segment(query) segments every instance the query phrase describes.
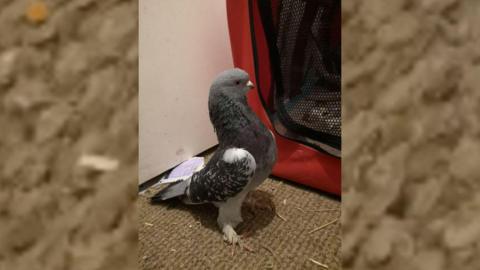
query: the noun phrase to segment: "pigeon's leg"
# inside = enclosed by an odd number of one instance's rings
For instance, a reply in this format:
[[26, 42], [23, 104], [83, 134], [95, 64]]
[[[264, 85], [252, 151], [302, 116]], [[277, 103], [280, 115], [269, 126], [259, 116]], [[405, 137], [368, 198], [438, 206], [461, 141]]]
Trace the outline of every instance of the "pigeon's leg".
[[240, 239], [234, 229], [237, 225], [243, 221], [241, 215], [241, 207], [243, 199], [233, 198], [222, 204], [219, 206], [219, 215], [217, 220], [218, 224], [224, 235], [224, 240], [231, 244], [238, 244]]

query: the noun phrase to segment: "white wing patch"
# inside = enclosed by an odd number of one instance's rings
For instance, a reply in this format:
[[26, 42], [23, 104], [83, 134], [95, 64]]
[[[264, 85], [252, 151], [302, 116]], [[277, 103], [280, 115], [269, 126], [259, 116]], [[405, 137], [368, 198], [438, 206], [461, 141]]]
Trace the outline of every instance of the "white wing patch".
[[226, 150], [223, 156], [223, 160], [228, 163], [232, 163], [239, 160], [243, 159], [249, 154], [248, 151], [245, 150], [241, 148], [230, 148]]
[[223, 160], [228, 163], [233, 163], [237, 161], [246, 160], [248, 165], [248, 169], [247, 173], [249, 174], [253, 172], [254, 171], [256, 167], [256, 163], [254, 158], [249, 152], [244, 149], [240, 148], [230, 148], [225, 151], [223, 156]]

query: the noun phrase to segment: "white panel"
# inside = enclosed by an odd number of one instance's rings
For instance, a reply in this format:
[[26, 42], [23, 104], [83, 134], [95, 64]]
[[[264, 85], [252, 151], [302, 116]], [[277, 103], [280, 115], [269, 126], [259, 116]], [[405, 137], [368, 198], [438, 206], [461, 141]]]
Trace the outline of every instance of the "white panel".
[[228, 34], [225, 0], [140, 0], [139, 21], [139, 168], [139, 182], [143, 182], [216, 144], [216, 138], [208, 117], [208, 91], [213, 78], [222, 70], [233, 67]]

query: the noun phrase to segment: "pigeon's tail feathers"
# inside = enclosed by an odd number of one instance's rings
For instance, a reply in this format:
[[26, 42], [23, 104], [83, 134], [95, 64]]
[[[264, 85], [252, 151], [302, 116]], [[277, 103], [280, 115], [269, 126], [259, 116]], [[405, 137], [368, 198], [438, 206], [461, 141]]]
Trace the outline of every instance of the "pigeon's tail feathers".
[[187, 190], [189, 183], [189, 179], [183, 179], [172, 183], [168, 186], [160, 191], [151, 198], [151, 203], [157, 203], [173, 198], [181, 196], [186, 195]]

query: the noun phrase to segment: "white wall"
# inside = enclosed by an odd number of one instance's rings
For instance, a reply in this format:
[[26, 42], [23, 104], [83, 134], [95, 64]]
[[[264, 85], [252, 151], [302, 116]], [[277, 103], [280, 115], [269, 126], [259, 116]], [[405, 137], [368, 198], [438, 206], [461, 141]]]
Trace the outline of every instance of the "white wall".
[[216, 138], [209, 120], [207, 103], [209, 87], [216, 74], [233, 66], [228, 35], [225, 0], [139, 0], [139, 8], [139, 118], [139, 179], [141, 183], [155, 176], [216, 144]]

